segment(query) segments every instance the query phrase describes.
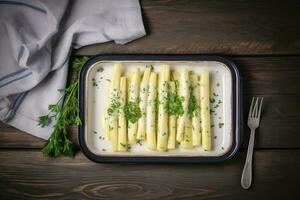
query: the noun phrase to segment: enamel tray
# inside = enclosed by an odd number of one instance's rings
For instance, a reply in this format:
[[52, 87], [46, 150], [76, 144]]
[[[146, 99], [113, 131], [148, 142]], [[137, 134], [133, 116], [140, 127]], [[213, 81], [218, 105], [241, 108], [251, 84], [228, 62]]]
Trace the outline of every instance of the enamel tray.
[[[158, 162], [197, 163], [218, 162], [223, 161], [233, 156], [238, 149], [240, 142], [240, 134], [242, 118], [241, 111], [241, 102], [240, 77], [236, 67], [230, 60], [217, 56], [183, 55], [99, 55], [91, 58], [84, 66], [80, 74], [79, 96], [80, 110], [80, 116], [83, 124], [79, 127], [79, 142], [83, 152], [90, 159], [97, 162]], [[148, 150], [143, 142], [131, 146], [129, 152], [112, 152], [110, 142], [104, 139], [104, 133], [101, 121], [101, 116], [105, 109], [105, 97], [112, 72], [114, 62], [122, 63], [122, 74], [129, 74], [134, 68], [140, 67], [142, 73], [146, 65], [150, 64], [154, 66], [154, 71], [158, 72], [161, 64], [169, 64], [172, 70], [178, 71], [181, 67], [186, 67], [192, 70], [199, 75], [204, 66], [210, 72], [211, 86], [211, 96], [212, 100], [211, 104], [212, 112], [211, 116], [212, 132], [212, 151], [205, 151], [200, 147], [189, 149], [178, 148], [174, 150], [163, 152]]]

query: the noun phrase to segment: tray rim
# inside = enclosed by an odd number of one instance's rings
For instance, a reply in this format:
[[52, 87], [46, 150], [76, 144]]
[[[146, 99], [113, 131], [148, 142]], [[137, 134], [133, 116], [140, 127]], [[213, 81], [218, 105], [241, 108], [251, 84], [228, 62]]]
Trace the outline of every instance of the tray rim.
[[[223, 56], [215, 55], [184, 54], [179, 55], [173, 54], [100, 54], [92, 57], [85, 63], [80, 72], [79, 79], [79, 103], [80, 113], [79, 113], [82, 123], [78, 128], [78, 138], [80, 147], [87, 158], [95, 162], [106, 163], [106, 162], [113, 163], [118, 163], [122, 162], [129, 163], [213, 163], [225, 161], [233, 157], [239, 148], [241, 142], [242, 112], [242, 108], [241, 79], [236, 65], [231, 61]], [[86, 76], [89, 68], [99, 61], [116, 61], [120, 60], [125, 61], [135, 60], [136, 61], [140, 60], [154, 61], [158, 60], [163, 61], [216, 61], [225, 64], [229, 69], [232, 75], [232, 94], [233, 98], [232, 101], [233, 117], [232, 121], [233, 137], [232, 146], [227, 153], [221, 156], [179, 156], [166, 157], [156, 156], [99, 156], [90, 151], [85, 141], [85, 94]]]

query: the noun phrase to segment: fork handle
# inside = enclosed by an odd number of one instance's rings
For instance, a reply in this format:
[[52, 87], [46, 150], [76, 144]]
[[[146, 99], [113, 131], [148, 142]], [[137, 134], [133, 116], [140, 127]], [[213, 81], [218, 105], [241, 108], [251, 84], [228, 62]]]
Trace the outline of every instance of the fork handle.
[[255, 129], [252, 129], [251, 131], [249, 143], [247, 153], [246, 161], [244, 166], [242, 175], [241, 180], [241, 186], [245, 189], [249, 189], [251, 185], [252, 179], [252, 159], [254, 143], [255, 133]]

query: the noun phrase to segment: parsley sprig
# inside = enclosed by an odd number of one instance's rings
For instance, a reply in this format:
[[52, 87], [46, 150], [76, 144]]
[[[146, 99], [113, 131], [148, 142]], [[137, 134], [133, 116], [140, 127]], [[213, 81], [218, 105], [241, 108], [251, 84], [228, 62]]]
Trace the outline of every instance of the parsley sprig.
[[72, 69], [76, 76], [76, 78], [69, 86], [64, 89], [58, 89], [62, 94], [62, 96], [56, 104], [52, 104], [47, 107], [49, 111], [47, 115], [41, 116], [39, 118], [39, 126], [44, 127], [48, 125], [53, 118], [56, 122], [52, 133], [42, 150], [44, 154], [55, 157], [62, 155], [69, 156], [74, 156], [74, 148], [72, 143], [67, 132], [67, 128], [71, 125], [80, 125], [81, 121], [79, 115], [78, 97], [77, 94], [79, 84], [78, 75], [80, 70], [83, 65], [89, 58], [85, 56], [83, 57], [77, 57], [72, 60]]

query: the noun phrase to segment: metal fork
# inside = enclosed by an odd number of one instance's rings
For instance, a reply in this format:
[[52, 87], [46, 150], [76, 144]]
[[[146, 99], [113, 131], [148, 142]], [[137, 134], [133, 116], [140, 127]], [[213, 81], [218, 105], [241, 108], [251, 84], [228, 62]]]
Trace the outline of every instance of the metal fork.
[[241, 186], [245, 189], [249, 189], [251, 185], [252, 179], [252, 160], [254, 141], [255, 135], [255, 131], [259, 126], [261, 111], [263, 103], [263, 98], [255, 97], [253, 97], [252, 100], [249, 112], [248, 119], [248, 127], [250, 128], [251, 132], [248, 148], [247, 153], [246, 161], [244, 166], [242, 175], [241, 180]]

